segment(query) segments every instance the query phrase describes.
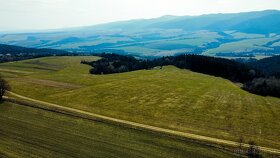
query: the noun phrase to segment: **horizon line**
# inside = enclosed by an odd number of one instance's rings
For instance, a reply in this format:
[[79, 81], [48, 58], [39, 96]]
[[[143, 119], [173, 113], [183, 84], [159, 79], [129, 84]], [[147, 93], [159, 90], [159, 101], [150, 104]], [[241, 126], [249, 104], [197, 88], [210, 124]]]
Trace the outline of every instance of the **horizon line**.
[[8, 30], [0, 30], [0, 34], [15, 34], [34, 33], [43, 33], [54, 32], [58, 32], [83, 28], [98, 26], [103, 25], [117, 23], [133, 21], [142, 20], [150, 20], [157, 19], [165, 17], [195, 17], [211, 15], [227, 14], [239, 14], [246, 13], [259, 12], [272, 11], [276, 11], [280, 12], [280, 10], [276, 9], [267, 9], [263, 10], [246, 11], [238, 12], [232, 12], [228, 13], [224, 12], [211, 13], [207, 14], [208, 13], [193, 15], [176, 15], [168, 14], [155, 17], [151, 18], [140, 18], [120, 20], [106, 22], [94, 24], [84, 25], [77, 26], [61, 27], [56, 28], [40, 29], [26, 29]]

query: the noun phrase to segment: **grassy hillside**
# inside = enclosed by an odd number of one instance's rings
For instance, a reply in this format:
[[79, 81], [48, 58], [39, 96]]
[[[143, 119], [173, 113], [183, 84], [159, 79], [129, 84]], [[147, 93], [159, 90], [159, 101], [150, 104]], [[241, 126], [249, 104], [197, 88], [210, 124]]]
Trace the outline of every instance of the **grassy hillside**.
[[49, 112], [42, 110], [9, 103], [0, 104], [0, 157], [18, 157], [22, 158], [39, 157], [50, 157], [54, 158], [69, 157], [75, 157], [79, 158], [86, 157], [145, 157], [164, 157], [207, 157], [211, 158], [222, 157], [233, 157], [233, 156], [217, 149], [185, 141], [177, 140], [146, 132], [143, 132], [112, 125], [80, 119], [60, 114]]
[[90, 67], [80, 64], [81, 59], [90, 60], [97, 59], [94, 57], [49, 57], [44, 58], [1, 64], [0, 67], [1, 74], [8, 80], [12, 87], [12, 91], [32, 98], [41, 100], [108, 116], [181, 131], [237, 141], [241, 135], [247, 141], [252, 140], [256, 141], [259, 145], [270, 147], [280, 148], [280, 128], [279, 124], [280, 120], [280, 99], [271, 97], [263, 97], [251, 94], [242, 90], [236, 85], [229, 81], [223, 79], [179, 69], [169, 66], [162, 69], [146, 70], [120, 74], [99, 76], [87, 74]]

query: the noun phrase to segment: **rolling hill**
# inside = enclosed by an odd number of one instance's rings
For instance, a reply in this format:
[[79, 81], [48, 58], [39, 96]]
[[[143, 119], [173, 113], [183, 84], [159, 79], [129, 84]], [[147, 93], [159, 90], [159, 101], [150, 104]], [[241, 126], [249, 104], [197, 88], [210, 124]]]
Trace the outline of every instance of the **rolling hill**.
[[135, 20], [122, 22], [118, 22], [88, 27], [82, 28], [87, 30], [96, 29], [115, 29], [126, 30], [149, 29], [181, 29], [187, 31], [194, 31], [205, 30], [221, 32], [226, 31], [233, 30], [238, 32], [258, 34], [280, 33], [279, 25], [280, 25], [279, 21], [274, 19], [280, 19], [280, 12], [276, 10], [265, 10], [267, 11], [255, 12], [240, 13], [230, 14], [215, 14], [196, 16], [164, 16], [159, 18], [151, 19]]
[[164, 16], [159, 18], [149, 19], [143, 19], [119, 22], [69, 29], [62, 29], [49, 32], [6, 34], [0, 34], [0, 43], [5, 44], [39, 48], [46, 48], [61, 49], [70, 51], [93, 52], [111, 52], [121, 54], [130, 54], [135, 56], [148, 57], [154, 57], [179, 54], [184, 53], [194, 54], [217, 55], [227, 57], [242, 57], [250, 55], [257, 58], [261, 56], [270, 56], [279, 54], [279, 49], [278, 45], [280, 37], [280, 24], [278, 19], [280, 19], [280, 11], [274, 10], [265, 10], [267, 11], [227, 14], [215, 14], [196, 16]]
[[183, 70], [170, 66], [164, 67], [163, 69], [145, 70], [113, 75], [89, 75], [90, 66], [80, 64], [81, 59], [91, 61], [99, 58], [93, 57], [47, 57], [17, 62], [13, 62], [0, 64], [0, 70], [3, 77], [10, 83], [13, 92], [32, 98], [73, 108], [116, 118], [179, 131], [188, 132], [223, 139], [237, 141], [242, 135], [246, 142], [253, 140], [259, 145], [279, 149], [279, 121], [280, 99], [272, 97], [264, 97], [251, 94], [243, 90], [238, 86], [229, 81], [224, 79], [192, 72], [187, 70]]

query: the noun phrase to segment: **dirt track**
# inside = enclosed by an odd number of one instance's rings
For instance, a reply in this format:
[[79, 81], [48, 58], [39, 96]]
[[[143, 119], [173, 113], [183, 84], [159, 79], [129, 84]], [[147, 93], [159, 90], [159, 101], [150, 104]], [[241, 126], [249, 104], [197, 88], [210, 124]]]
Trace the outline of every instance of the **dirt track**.
[[[184, 139], [190, 139], [202, 142], [208, 143], [225, 146], [235, 147], [239, 146], [239, 143], [237, 142], [210, 137], [194, 134], [177, 131], [148, 125], [143, 124], [114, 118], [101, 115], [75, 109], [58, 105], [38, 100], [26, 97], [12, 92], [7, 92], [11, 95], [17, 98], [17, 99], [6, 97], [5, 98], [7, 101], [14, 102], [27, 106], [39, 108], [59, 113], [61, 113], [85, 119], [105, 122], [106, 123], [114, 124], [123, 126], [136, 129], [148, 131], [155, 132], [167, 135]], [[280, 155], [280, 150], [276, 149], [258, 146], [261, 151], [275, 154]], [[243, 144], [244, 147], [248, 147], [250, 145], [248, 144]]]

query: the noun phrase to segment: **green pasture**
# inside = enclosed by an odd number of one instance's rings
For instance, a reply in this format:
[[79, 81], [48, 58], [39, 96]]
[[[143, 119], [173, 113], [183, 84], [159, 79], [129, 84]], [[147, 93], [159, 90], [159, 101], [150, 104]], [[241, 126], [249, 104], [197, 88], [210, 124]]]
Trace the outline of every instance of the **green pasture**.
[[272, 97], [264, 97], [251, 94], [243, 90], [236, 84], [224, 79], [180, 69], [172, 66], [167, 66], [162, 69], [144, 70], [120, 74], [104, 75], [91, 75], [88, 73], [90, 66], [80, 64], [80, 60], [96, 60], [96, 57], [49, 57], [16, 62], [6, 63], [0, 65], [0, 71], [2, 75], [10, 84], [13, 92], [32, 98], [107, 116], [180, 131], [187, 132], [224, 139], [236, 141], [241, 137], [245, 137], [246, 142], [253, 139], [258, 145], [280, 149], [280, 128], [279, 124], [280, 120], [280, 99]]

